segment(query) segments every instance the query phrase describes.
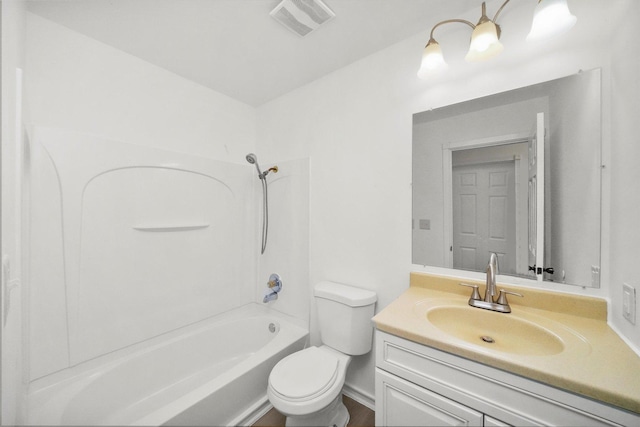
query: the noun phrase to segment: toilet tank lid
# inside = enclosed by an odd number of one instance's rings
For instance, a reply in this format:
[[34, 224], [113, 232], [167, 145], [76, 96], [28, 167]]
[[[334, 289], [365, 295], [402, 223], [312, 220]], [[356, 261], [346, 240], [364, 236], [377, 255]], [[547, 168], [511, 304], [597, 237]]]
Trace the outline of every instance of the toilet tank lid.
[[353, 307], [367, 306], [375, 303], [377, 299], [377, 294], [372, 291], [329, 281], [322, 281], [315, 285], [314, 294], [317, 297], [331, 300]]

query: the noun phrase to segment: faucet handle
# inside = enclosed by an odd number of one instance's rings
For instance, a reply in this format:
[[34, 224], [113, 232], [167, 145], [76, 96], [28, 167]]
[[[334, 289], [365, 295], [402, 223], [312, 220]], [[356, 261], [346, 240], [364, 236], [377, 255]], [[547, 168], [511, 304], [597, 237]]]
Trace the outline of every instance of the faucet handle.
[[508, 305], [507, 297], [506, 296], [507, 294], [516, 296], [520, 297], [524, 297], [525, 296], [521, 294], [516, 292], [508, 291], [504, 289], [500, 289], [499, 296], [497, 302], [497, 304], [504, 305]]
[[460, 286], [464, 286], [472, 288], [472, 294], [470, 298], [470, 300], [481, 300], [481, 297], [479, 293], [478, 286], [478, 285], [473, 284], [459, 283]]
[[269, 280], [267, 283], [268, 288], [269, 288], [276, 292], [280, 292], [282, 288], [282, 280], [280, 276], [276, 273], [274, 273], [270, 275]]

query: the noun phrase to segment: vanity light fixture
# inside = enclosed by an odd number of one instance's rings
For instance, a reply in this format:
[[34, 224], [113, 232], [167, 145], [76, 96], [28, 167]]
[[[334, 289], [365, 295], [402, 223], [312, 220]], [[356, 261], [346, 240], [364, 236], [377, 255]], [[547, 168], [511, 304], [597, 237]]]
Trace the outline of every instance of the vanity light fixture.
[[[434, 37], [434, 32], [439, 26], [450, 23], [462, 23], [472, 27], [472, 32], [469, 49], [465, 59], [469, 62], [476, 62], [486, 60], [496, 56], [501, 53], [504, 48], [500, 42], [501, 28], [496, 22], [499, 15], [510, 0], [506, 0], [498, 10], [492, 20], [486, 14], [486, 3], [482, 2], [482, 14], [477, 24], [461, 19], [450, 19], [439, 22], [432, 28], [429, 40], [423, 52], [421, 66], [418, 72], [419, 77], [425, 79], [435, 72], [444, 70], [447, 66], [439, 44]], [[526, 41], [534, 41], [543, 40], [560, 34], [569, 30], [576, 23], [577, 18], [570, 13], [566, 0], [538, 0], [538, 4], [535, 10], [531, 29]]]

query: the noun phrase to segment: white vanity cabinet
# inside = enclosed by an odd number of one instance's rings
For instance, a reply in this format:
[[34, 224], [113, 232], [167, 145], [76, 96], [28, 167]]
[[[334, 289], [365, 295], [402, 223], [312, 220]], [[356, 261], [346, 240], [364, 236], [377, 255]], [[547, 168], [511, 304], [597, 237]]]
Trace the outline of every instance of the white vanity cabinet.
[[377, 330], [376, 335], [376, 372], [375, 376], [376, 426], [505, 426], [509, 425], [610, 426], [623, 426], [640, 425], [640, 416], [587, 398], [445, 352]]

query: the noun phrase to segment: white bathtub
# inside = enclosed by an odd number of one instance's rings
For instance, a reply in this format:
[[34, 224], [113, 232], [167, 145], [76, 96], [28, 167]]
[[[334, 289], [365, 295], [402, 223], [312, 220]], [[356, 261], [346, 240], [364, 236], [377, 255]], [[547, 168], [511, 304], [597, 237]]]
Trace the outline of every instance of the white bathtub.
[[266, 392], [268, 376], [271, 369], [281, 358], [304, 347], [309, 332], [293, 319], [258, 304], [249, 304], [231, 312], [221, 315], [58, 373], [32, 383], [29, 396], [28, 423], [36, 425], [237, 425], [246, 421], [267, 404]]

